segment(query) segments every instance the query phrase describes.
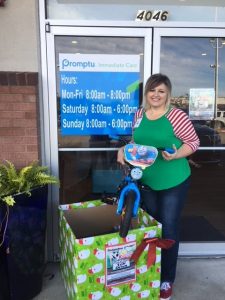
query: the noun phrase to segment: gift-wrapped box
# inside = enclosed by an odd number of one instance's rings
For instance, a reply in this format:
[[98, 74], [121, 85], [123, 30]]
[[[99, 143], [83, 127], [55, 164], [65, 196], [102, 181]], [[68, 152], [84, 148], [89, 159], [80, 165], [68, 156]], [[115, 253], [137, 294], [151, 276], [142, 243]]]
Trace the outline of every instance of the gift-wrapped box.
[[[161, 224], [159, 223], [141, 209], [139, 209], [138, 217], [132, 224], [132, 229], [130, 229], [126, 238], [121, 238], [118, 233], [118, 227], [120, 223], [120, 216], [116, 215], [116, 206], [104, 204], [100, 201], [90, 201], [86, 202], [60, 206], [60, 244], [61, 270], [67, 294], [69, 300], [82, 299], [119, 299], [123, 300], [140, 299], [144, 299], [159, 300], [160, 277], [161, 250], [155, 243], [153, 247], [148, 244], [143, 245], [143, 241], [150, 240], [154, 241], [161, 237]], [[139, 253], [138, 258], [134, 261], [131, 257], [137, 250], [139, 245]], [[149, 264], [149, 258], [153, 253], [153, 261]], [[140, 253], [140, 244], [142, 249]], [[151, 255], [149, 251], [151, 246]]]

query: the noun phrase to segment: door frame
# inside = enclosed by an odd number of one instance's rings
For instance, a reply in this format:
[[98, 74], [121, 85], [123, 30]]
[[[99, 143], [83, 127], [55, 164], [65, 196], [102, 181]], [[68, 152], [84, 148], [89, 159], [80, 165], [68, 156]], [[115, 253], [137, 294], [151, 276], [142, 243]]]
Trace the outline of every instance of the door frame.
[[[221, 37], [225, 37], [225, 29], [213, 28], [154, 28], [153, 31], [154, 35], [153, 36], [153, 55], [152, 70], [154, 74], [160, 72], [160, 60], [161, 38], [164, 37]], [[225, 256], [225, 242], [187, 242], [185, 243], [180, 243], [179, 254], [181, 256]], [[199, 147], [200, 150], [214, 150], [225, 151], [225, 147]]]
[[[81, 22], [53, 20], [45, 20], [43, 13], [44, 6], [39, 7], [40, 14], [41, 60], [41, 81], [39, 93], [42, 97], [40, 104], [42, 161], [50, 167], [52, 173], [59, 176], [58, 161], [58, 144], [57, 127], [56, 90], [55, 61], [55, 48], [54, 39], [56, 35], [107, 36], [115, 36], [142, 37], [145, 39], [144, 56], [144, 85], [150, 74], [160, 71], [160, 45], [162, 36], [178, 36], [203, 37], [212, 36], [216, 37], [225, 36], [225, 29], [221, 29], [225, 23], [218, 23], [214, 24], [210, 23], [193, 23], [168, 22], [165, 26], [165, 23], [149, 24], [138, 24], [135, 22], [119, 22], [116, 26], [114, 22]], [[48, 214], [48, 224], [47, 233], [48, 239], [47, 256], [49, 260], [58, 260], [58, 216], [59, 192], [57, 187], [51, 185], [49, 193]], [[182, 256], [225, 256], [225, 243], [181, 243], [179, 253]], [[63, 151], [86, 151], [91, 149], [76, 149], [63, 149]], [[201, 146], [200, 150], [206, 150], [210, 148]], [[201, 26], [206, 28], [200, 28]], [[225, 150], [224, 148], [219, 150]]]
[[[48, 153], [45, 160], [46, 164], [50, 166], [50, 170], [55, 176], [59, 177], [58, 151], [97, 151], [93, 148], [64, 148], [62, 149], [58, 148], [57, 108], [56, 100], [57, 98], [56, 89], [56, 68], [55, 64], [56, 60], [55, 51], [55, 36], [82, 36], [87, 37], [94, 36], [99, 37], [103, 36], [112, 37], [139, 37], [144, 39], [144, 64], [143, 85], [151, 74], [152, 42], [152, 28], [146, 28], [141, 30], [138, 28], [112, 28], [102, 27], [78, 27], [50, 26], [49, 24], [48, 32], [46, 32], [46, 54], [47, 68], [45, 73], [47, 84], [43, 85], [45, 95], [43, 99], [45, 112], [43, 116], [47, 129], [45, 141], [45, 148]], [[49, 203], [48, 224], [47, 235], [52, 238], [48, 240], [48, 257], [52, 260], [58, 260], [59, 247], [58, 246], [58, 222], [59, 190], [57, 186], [52, 186], [49, 197]], [[111, 151], [116, 149], [104, 149], [99, 148], [98, 151]]]

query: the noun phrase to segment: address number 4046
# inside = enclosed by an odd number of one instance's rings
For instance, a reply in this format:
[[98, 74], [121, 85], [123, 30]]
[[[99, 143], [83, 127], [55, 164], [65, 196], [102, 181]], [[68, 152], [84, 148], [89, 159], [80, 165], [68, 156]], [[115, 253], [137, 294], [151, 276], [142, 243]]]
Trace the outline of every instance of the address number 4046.
[[168, 17], [168, 11], [156, 10], [157, 11], [143, 10], [138, 10], [136, 18], [136, 21], [166, 21]]

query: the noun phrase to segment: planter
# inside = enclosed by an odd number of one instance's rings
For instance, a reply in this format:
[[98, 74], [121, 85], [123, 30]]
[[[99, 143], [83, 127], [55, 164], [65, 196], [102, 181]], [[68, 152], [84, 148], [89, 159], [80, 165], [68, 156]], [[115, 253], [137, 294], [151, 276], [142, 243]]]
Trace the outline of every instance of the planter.
[[[7, 227], [5, 236], [4, 243], [0, 249], [0, 280], [1, 284], [0, 295], [0, 300], [28, 300], [33, 298], [41, 291], [42, 287], [43, 272], [45, 265], [45, 249], [47, 204], [48, 190], [48, 186], [43, 187], [32, 190], [30, 197], [24, 194], [19, 194], [14, 197], [16, 202], [14, 206], [9, 208], [9, 214]], [[6, 206], [0, 204], [0, 221], [1, 223], [6, 211]]]

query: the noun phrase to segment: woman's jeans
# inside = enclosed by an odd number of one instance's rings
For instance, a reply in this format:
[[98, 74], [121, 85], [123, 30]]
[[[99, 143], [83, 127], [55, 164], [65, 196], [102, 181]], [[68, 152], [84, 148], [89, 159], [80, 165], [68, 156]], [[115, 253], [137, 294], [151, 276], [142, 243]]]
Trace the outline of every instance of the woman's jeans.
[[186, 198], [190, 183], [190, 177], [187, 180], [175, 187], [159, 191], [152, 190], [151, 188], [146, 188], [141, 191], [142, 207], [152, 216], [158, 221], [162, 224], [162, 237], [167, 239], [171, 239], [175, 240], [175, 244], [171, 248], [167, 250], [162, 250], [161, 275], [161, 282], [167, 281], [173, 283], [175, 279], [178, 253], [179, 245], [179, 229], [180, 217], [183, 206]]

